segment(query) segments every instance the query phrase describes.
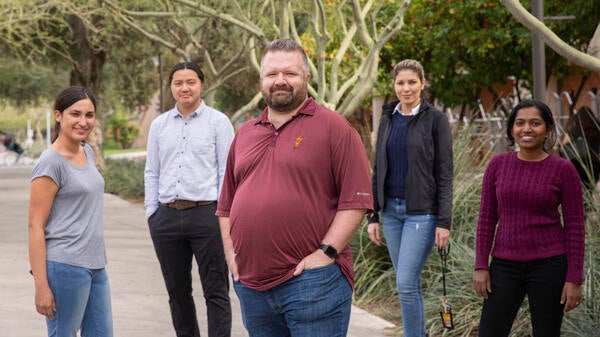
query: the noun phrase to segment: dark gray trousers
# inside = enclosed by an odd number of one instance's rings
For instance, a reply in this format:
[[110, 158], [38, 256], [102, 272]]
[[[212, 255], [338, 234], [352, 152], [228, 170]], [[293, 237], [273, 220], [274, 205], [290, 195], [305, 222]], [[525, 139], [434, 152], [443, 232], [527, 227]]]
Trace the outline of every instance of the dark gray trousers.
[[229, 285], [228, 270], [225, 259], [218, 221], [215, 215], [216, 203], [205, 206], [200, 206], [183, 210], [179, 210], [162, 206], [148, 219], [148, 223], [156, 254], [159, 261], [169, 297], [169, 301], [173, 323], [177, 337], [200, 337], [194, 301], [192, 294], [192, 280], [191, 269], [192, 257], [196, 258], [207, 309], [208, 331], [208, 337], [229, 337], [231, 333], [231, 308], [229, 296]]

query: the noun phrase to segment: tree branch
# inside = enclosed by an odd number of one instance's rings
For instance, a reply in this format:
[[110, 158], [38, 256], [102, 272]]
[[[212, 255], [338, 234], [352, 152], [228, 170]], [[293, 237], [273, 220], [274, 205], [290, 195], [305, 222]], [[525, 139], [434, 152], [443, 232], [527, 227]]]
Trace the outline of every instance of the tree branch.
[[366, 27], [365, 20], [365, 13], [367, 13], [372, 6], [373, 3], [372, 0], [369, 0], [365, 6], [364, 11], [360, 6], [359, 0], [352, 0], [352, 11], [354, 19], [355, 24], [357, 29], [358, 36], [363, 43], [368, 47], [369, 47], [373, 44], [373, 40], [371, 36], [370, 36]]
[[232, 24], [246, 31], [255, 36], [264, 43], [267, 44], [267, 39], [263, 31], [258, 27], [251, 22], [247, 21], [248, 20], [243, 21], [239, 19], [228, 14], [218, 12], [211, 8], [199, 3], [187, 0], [172, 0], [175, 2], [197, 10], [209, 16]]
[[169, 18], [179, 16], [182, 14], [178, 13], [166, 12], [148, 11], [133, 11], [122, 8], [116, 5], [108, 0], [102, 0], [101, 2], [105, 4], [111, 8], [111, 9], [119, 14], [123, 15], [124, 14], [128, 16], [134, 17], [145, 18]]
[[243, 115], [255, 108], [262, 98], [263, 97], [261, 93], [259, 92], [245, 105], [234, 113], [231, 117], [230, 119], [232, 123], [234, 123], [240, 119]]
[[534, 34], [536, 34], [542, 38], [550, 48], [551, 48], [557, 53], [568, 60], [584, 68], [599, 72], [600, 72], [600, 60], [594, 57], [584, 53], [572, 47], [559, 38], [556, 34], [530, 13], [522, 6], [518, 0], [499, 0], [504, 6], [513, 16], [517, 20], [526, 27]]
[[165, 40], [158, 36], [147, 31], [129, 19], [129, 18], [122, 14], [121, 10], [107, 1], [106, 3], [121, 20], [130, 27], [134, 29], [152, 41], [158, 43], [171, 50], [178, 55], [187, 60], [189, 60], [189, 57], [185, 51], [173, 44]]
[[289, 38], [290, 34], [290, 21], [289, 4], [289, 0], [279, 0], [279, 38]]
[[317, 58], [317, 64], [316, 81], [320, 84], [318, 88], [317, 100], [323, 103], [327, 93], [325, 70], [325, 52], [327, 44], [330, 38], [330, 36], [326, 28], [326, 21], [324, 8], [321, 0], [314, 0], [313, 3], [315, 14], [312, 18], [311, 21], [313, 29], [313, 33], [315, 37]]
[[600, 58], [600, 23], [599, 23], [592, 38], [590, 42], [587, 50], [588, 54], [596, 58]]

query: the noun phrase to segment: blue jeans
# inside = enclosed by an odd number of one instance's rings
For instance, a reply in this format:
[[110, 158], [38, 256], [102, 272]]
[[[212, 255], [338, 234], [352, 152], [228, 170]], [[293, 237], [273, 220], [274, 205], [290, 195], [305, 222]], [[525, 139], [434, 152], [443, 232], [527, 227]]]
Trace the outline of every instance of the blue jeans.
[[494, 258], [490, 265], [490, 276], [492, 292], [488, 293], [488, 299], [484, 300], [481, 317], [479, 331], [479, 337], [502, 337], [509, 336], [513, 322], [525, 296], [527, 293], [529, 303], [532, 323], [533, 336], [559, 337], [562, 323], [564, 305], [560, 303], [562, 292], [566, 277], [567, 267], [566, 255], [563, 254], [549, 258], [525, 262], [512, 261]]
[[386, 198], [385, 208], [382, 213], [383, 229], [387, 246], [396, 274], [396, 282], [401, 306], [404, 337], [422, 337], [426, 335], [424, 306], [421, 285], [421, 273], [435, 241], [435, 235], [437, 216], [431, 214], [417, 215], [406, 214], [406, 205], [405, 200], [393, 198]]
[[258, 291], [248, 288], [239, 282], [234, 282], [234, 288], [240, 301], [243, 323], [248, 331], [250, 337], [346, 337], [350, 317], [352, 298], [352, 289], [336, 263], [325, 267], [313, 269], [305, 269], [302, 274], [289, 280], [284, 283], [266, 291]]
[[53, 321], [46, 317], [48, 336], [53, 337], [77, 337], [77, 331], [81, 330], [81, 337], [94, 336], [113, 337], [113, 329], [111, 308], [110, 289], [107, 274], [104, 268], [100, 269], [89, 269], [51, 261], [47, 261], [47, 277], [55, 300], [56, 308]]

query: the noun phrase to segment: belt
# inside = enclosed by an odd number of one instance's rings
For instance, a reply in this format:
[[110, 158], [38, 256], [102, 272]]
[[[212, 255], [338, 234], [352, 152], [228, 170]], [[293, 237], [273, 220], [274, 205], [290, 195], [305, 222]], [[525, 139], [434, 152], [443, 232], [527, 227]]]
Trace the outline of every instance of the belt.
[[179, 200], [175, 200], [175, 201], [167, 203], [160, 203], [161, 206], [164, 206], [169, 208], [173, 208], [178, 210], [182, 210], [196, 207], [201, 206], [207, 206], [212, 204], [216, 202], [214, 201], [201, 201]]

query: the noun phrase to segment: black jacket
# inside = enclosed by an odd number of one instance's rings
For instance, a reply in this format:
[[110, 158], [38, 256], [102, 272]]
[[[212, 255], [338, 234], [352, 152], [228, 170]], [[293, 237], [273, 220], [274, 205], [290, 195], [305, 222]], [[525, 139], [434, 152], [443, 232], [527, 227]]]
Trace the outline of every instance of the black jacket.
[[[409, 122], [406, 139], [407, 146], [408, 168], [406, 179], [406, 214], [436, 214], [438, 218], [437, 227], [450, 229], [451, 224], [452, 202], [453, 169], [452, 136], [448, 120], [442, 112], [422, 100], [418, 114]], [[377, 137], [375, 160], [372, 180], [374, 201], [374, 212], [370, 217], [369, 222], [379, 222], [378, 212], [384, 209], [385, 195], [385, 181], [388, 164], [386, 146], [391, 128], [391, 121], [392, 113], [399, 102], [393, 102], [383, 106], [383, 111]]]

